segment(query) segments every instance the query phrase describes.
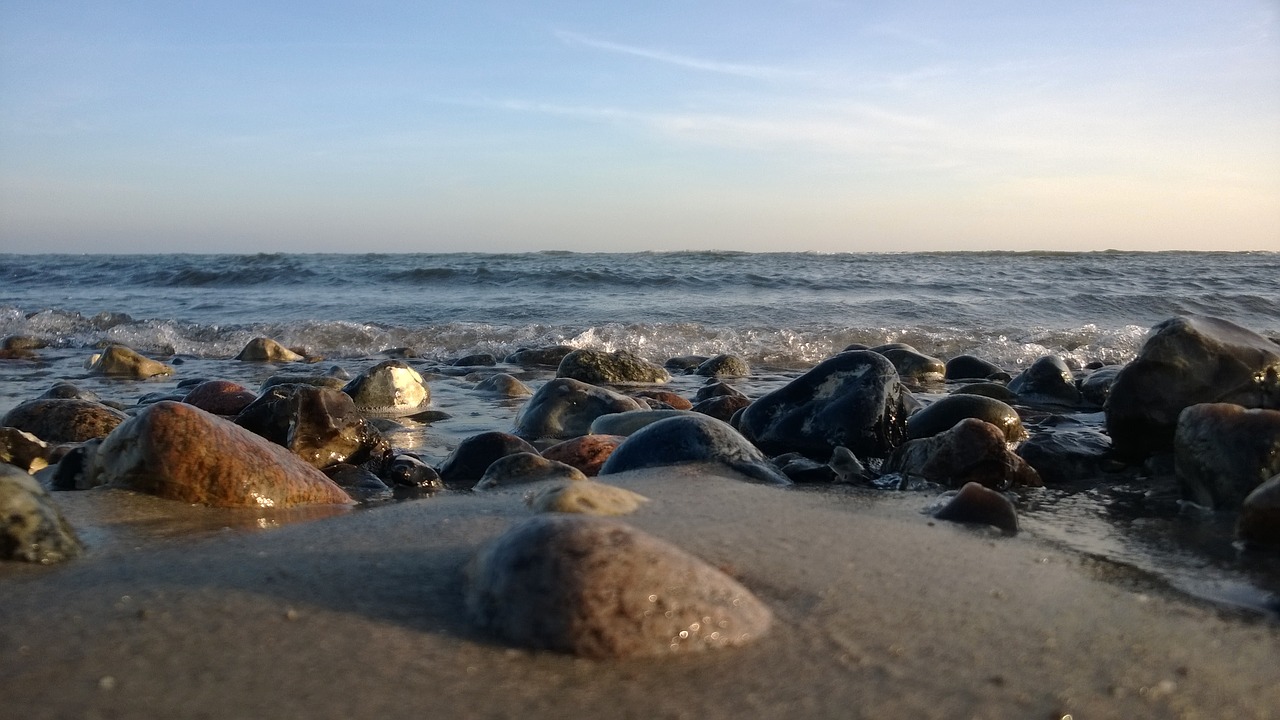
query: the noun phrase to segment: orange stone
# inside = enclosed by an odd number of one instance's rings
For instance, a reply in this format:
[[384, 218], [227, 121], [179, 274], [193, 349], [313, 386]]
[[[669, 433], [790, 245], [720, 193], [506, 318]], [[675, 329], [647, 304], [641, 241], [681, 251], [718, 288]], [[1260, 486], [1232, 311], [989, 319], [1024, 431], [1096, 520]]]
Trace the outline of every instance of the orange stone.
[[604, 463], [613, 452], [626, 438], [622, 436], [612, 435], [585, 435], [553, 445], [542, 452], [543, 457], [573, 466], [589, 477], [595, 477]]

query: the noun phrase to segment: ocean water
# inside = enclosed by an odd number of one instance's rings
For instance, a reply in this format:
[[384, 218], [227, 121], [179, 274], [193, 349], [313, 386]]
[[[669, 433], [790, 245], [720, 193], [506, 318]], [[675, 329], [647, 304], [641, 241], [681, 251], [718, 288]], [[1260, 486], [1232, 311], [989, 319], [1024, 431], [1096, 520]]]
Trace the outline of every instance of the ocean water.
[[[392, 443], [440, 462], [462, 438], [487, 430], [508, 430], [522, 402], [478, 396], [472, 389], [485, 370], [459, 371], [448, 364], [463, 355], [489, 352], [501, 358], [518, 348], [562, 344], [611, 350], [626, 349], [659, 363], [674, 356], [737, 353], [752, 363], [753, 375], [734, 384], [752, 397], [773, 389], [851, 343], [905, 342], [942, 359], [974, 353], [1015, 373], [1046, 353], [1074, 363], [1123, 363], [1135, 356], [1151, 326], [1178, 314], [1217, 315], [1272, 337], [1280, 337], [1280, 252], [776, 254], [717, 252], [602, 254], [547, 252], [523, 254], [0, 255], [0, 336], [28, 334], [49, 343], [36, 360], [0, 361], [0, 414], [63, 379], [130, 406], [145, 394], [170, 391], [183, 379], [221, 377], [254, 387], [283, 368], [230, 360], [251, 338], [265, 335], [324, 359], [316, 371], [337, 365], [352, 375], [384, 358], [388, 348], [413, 348], [444, 420], [425, 425], [410, 422], [390, 436]], [[1280, 564], [1243, 553], [1232, 543], [1230, 518], [1188, 518], [1162, 497], [1143, 504], [1143, 477], [1121, 487], [1047, 489], [1019, 499], [1026, 526], [1035, 535], [1216, 603], [1280, 617]], [[176, 376], [139, 383], [87, 376], [82, 365], [93, 349], [114, 341], [176, 364]], [[498, 365], [536, 388], [555, 372]], [[691, 397], [703, 378], [675, 375], [670, 388]], [[1086, 426], [1101, 426], [1096, 411], [1073, 418]]]

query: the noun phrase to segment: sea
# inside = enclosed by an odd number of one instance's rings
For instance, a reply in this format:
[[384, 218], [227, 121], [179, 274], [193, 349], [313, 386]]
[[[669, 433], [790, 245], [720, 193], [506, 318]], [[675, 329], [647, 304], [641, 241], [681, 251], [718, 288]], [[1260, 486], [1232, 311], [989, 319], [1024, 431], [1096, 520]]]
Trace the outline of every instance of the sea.
[[[676, 356], [734, 353], [750, 362], [753, 375], [737, 383], [751, 397], [775, 389], [850, 344], [904, 342], [933, 357], [974, 354], [1016, 373], [1043, 355], [1059, 355], [1072, 366], [1125, 363], [1136, 355], [1153, 324], [1189, 312], [1221, 317], [1269, 336], [1280, 337], [1280, 252], [1102, 252], [778, 253], [712, 252], [610, 253], [286, 254], [0, 255], [0, 336], [29, 335], [48, 343], [35, 360], [0, 361], [0, 414], [65, 379], [125, 405], [174, 390], [181, 381], [216, 376], [255, 386], [282, 368], [231, 360], [250, 339], [264, 335], [320, 359], [315, 370], [354, 373], [404, 349], [427, 379], [443, 419], [393, 432], [392, 442], [438, 463], [463, 437], [487, 430], [508, 430], [522, 401], [481, 397], [470, 390], [486, 372], [508, 371], [535, 388], [555, 373], [508, 366], [457, 368], [455, 359], [488, 352], [500, 360], [518, 348], [556, 345], [630, 351], [659, 363]], [[1141, 478], [1122, 488], [1046, 489], [1020, 500], [1025, 529], [1038, 537], [1131, 572], [1130, 582], [1167, 586], [1228, 608], [1280, 619], [1280, 566], [1233, 543], [1229, 519], [1143, 509]], [[114, 341], [175, 365], [176, 376], [142, 383], [87, 376], [83, 366], [95, 349]], [[671, 389], [691, 396], [703, 379], [676, 374]], [[1100, 412], [1075, 419], [1100, 428]]]

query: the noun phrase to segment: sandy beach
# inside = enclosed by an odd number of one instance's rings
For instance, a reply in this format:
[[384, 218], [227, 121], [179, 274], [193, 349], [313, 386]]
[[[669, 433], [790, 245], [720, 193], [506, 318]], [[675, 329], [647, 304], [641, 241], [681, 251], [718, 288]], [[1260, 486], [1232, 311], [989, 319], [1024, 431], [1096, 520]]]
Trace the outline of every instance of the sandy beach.
[[530, 513], [522, 502], [523, 490], [443, 496], [310, 519], [301, 511], [283, 514], [198, 508], [114, 490], [54, 494], [90, 548], [83, 558], [58, 566], [0, 565], [0, 693], [4, 718], [452, 717], [835, 718], [1267, 718], [1280, 706], [1278, 627], [1268, 622], [1196, 603], [1120, 566], [1058, 549], [1032, 537], [932, 520], [920, 512], [929, 499], [919, 494], [788, 490], [749, 484], [714, 466], [625, 472], [610, 481], [653, 498], [627, 521], [722, 568], [757, 594], [777, 615], [771, 634], [741, 648], [654, 660], [601, 662], [511, 648], [471, 628], [463, 610], [463, 567], [478, 547]]

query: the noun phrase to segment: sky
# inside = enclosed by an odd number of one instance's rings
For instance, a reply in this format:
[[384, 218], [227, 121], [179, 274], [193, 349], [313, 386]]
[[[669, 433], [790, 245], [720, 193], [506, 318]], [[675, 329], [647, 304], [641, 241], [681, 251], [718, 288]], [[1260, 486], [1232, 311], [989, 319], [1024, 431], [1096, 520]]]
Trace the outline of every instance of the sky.
[[742, 250], [751, 251], [884, 252], [932, 250], [1280, 250], [1280, 0], [1002, 2], [797, 0], [718, 2], [265, 2], [5, 0], [0, 6], [0, 252], [349, 252]]

